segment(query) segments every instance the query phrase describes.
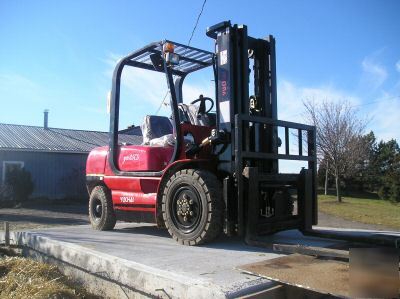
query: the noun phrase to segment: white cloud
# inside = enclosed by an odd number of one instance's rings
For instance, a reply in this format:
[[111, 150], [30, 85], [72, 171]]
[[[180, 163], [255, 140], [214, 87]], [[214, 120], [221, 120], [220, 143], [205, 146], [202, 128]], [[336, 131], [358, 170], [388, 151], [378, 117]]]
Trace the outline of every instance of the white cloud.
[[[382, 86], [388, 77], [388, 74], [385, 67], [381, 65], [377, 62], [377, 58], [382, 51], [378, 51], [364, 59], [362, 66], [363, 66], [364, 72], [362, 79], [368, 79], [372, 86], [374, 86], [376, 90], [376, 98], [370, 98], [368, 93], [365, 93], [367, 105], [361, 110], [369, 113], [371, 120], [367, 128], [374, 131], [378, 140], [382, 139], [386, 141], [392, 139], [396, 139], [399, 143], [400, 139], [400, 130], [398, 129], [398, 125], [400, 113], [400, 82], [398, 78], [392, 86]], [[397, 71], [400, 72], [400, 59], [395, 65]], [[368, 102], [372, 103], [369, 106]]]
[[385, 67], [376, 61], [376, 57], [379, 55], [376, 52], [375, 54], [365, 57], [361, 64], [363, 72], [361, 80], [361, 83], [369, 89], [375, 90], [380, 87], [387, 80], [388, 74]]
[[214, 88], [211, 84], [204, 81], [202, 81], [197, 84], [190, 83], [186, 84], [184, 82], [183, 87], [183, 98], [184, 96], [183, 102], [188, 103], [198, 98], [201, 94], [205, 97], [209, 97], [213, 99], [214, 100], [215, 89]]
[[397, 62], [395, 65], [397, 71], [400, 72], [400, 60], [398, 61]]
[[396, 88], [389, 93], [384, 93], [373, 105], [373, 107], [370, 107], [371, 121], [368, 125], [368, 130], [373, 130], [378, 140], [382, 139], [386, 141], [391, 139], [395, 139], [400, 143], [400, 132], [398, 124], [400, 119], [400, 88]]
[[317, 87], [299, 86], [287, 80], [281, 80], [278, 85], [278, 118], [283, 120], [299, 122], [303, 121], [304, 107], [303, 102], [310, 101], [317, 103], [325, 101], [346, 101], [353, 105], [359, 105], [361, 102], [359, 98], [344, 91], [338, 89], [331, 85], [324, 85]]

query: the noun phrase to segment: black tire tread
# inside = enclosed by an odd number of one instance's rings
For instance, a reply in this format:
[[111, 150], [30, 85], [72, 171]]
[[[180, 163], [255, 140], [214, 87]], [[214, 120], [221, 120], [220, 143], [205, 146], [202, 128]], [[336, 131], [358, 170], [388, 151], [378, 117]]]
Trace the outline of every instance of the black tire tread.
[[[94, 229], [104, 231], [108, 230], [112, 230], [115, 226], [117, 220], [114, 212], [113, 205], [110, 192], [105, 186], [97, 186], [92, 189], [89, 201], [89, 216], [91, 225]], [[103, 210], [105, 216], [101, 218], [99, 222], [95, 222], [92, 218], [91, 209], [91, 205], [90, 203], [95, 196], [102, 202]]]
[[[199, 169], [183, 169], [173, 174], [169, 179], [165, 185], [162, 196], [162, 214], [165, 225], [170, 235], [179, 243], [185, 245], [200, 245], [211, 241], [217, 237], [222, 232], [224, 205], [221, 197], [222, 191], [221, 185], [216, 176], [212, 173], [208, 171]], [[182, 239], [175, 232], [167, 216], [166, 196], [169, 188], [172, 182], [182, 176], [189, 177], [193, 180], [197, 181], [200, 184], [207, 199], [208, 208], [207, 221], [203, 231], [194, 239]]]

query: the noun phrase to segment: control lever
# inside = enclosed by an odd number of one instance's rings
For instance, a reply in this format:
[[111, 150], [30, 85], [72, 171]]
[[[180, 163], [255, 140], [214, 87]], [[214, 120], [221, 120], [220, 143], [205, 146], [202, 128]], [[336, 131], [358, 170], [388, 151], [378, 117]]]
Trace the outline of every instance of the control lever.
[[185, 152], [189, 155], [193, 155], [197, 153], [204, 147], [208, 145], [214, 145], [226, 143], [228, 140], [228, 135], [224, 130], [220, 130], [218, 133], [216, 129], [212, 129], [211, 131], [211, 135], [203, 140], [199, 145], [194, 145], [189, 149]]
[[213, 129], [210, 136], [206, 138], [201, 142], [200, 147], [203, 147], [207, 145], [213, 144], [213, 145], [225, 143], [228, 140], [226, 140], [227, 135], [225, 131], [224, 130], [220, 130], [218, 133], [216, 129]]

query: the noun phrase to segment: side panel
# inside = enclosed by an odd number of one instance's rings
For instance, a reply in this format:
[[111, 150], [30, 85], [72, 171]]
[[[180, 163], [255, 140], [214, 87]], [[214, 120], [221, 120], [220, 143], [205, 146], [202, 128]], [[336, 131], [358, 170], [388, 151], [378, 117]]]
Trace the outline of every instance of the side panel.
[[156, 193], [159, 182], [161, 178], [159, 177], [134, 177], [112, 176], [107, 175], [104, 177], [104, 181], [108, 188], [112, 190], [116, 190], [130, 192]]
[[129, 192], [113, 190], [112, 193], [112, 197], [114, 208], [115, 209], [134, 211], [138, 211], [149, 212], [154, 213], [155, 211], [156, 193], [152, 193], [148, 194], [135, 192]]
[[[118, 219], [126, 221], [145, 222], [150, 222], [155, 223], [157, 190], [161, 178], [157, 177], [153, 178], [149, 177], [134, 177], [112, 176], [104, 176], [104, 182], [111, 191], [114, 209], [117, 211], [126, 211], [123, 215], [123, 219], [119, 218]], [[122, 214], [117, 212], [117, 217]], [[145, 217], [144, 213], [149, 215]], [[134, 212], [141, 212], [139, 213], [132, 213]]]
[[170, 160], [173, 153], [174, 149], [173, 147], [163, 147], [141, 146], [121, 146], [117, 154], [117, 167], [122, 171], [161, 171], [166, 167]]

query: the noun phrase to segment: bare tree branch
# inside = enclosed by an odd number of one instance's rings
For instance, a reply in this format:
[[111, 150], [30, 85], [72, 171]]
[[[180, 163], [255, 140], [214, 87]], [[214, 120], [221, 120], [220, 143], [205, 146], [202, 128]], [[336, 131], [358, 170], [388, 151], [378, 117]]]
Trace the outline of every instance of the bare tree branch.
[[308, 121], [316, 127], [317, 147], [318, 160], [326, 159], [329, 165], [328, 171], [334, 174], [336, 181], [337, 199], [341, 202], [340, 183], [343, 178], [351, 176], [357, 171], [357, 166], [366, 156], [366, 148], [363, 143], [365, 142], [362, 135], [366, 125], [366, 121], [361, 119], [357, 116], [357, 111], [346, 101], [334, 102], [324, 101], [319, 104], [311, 101], [307, 101], [302, 104], [304, 104]]

